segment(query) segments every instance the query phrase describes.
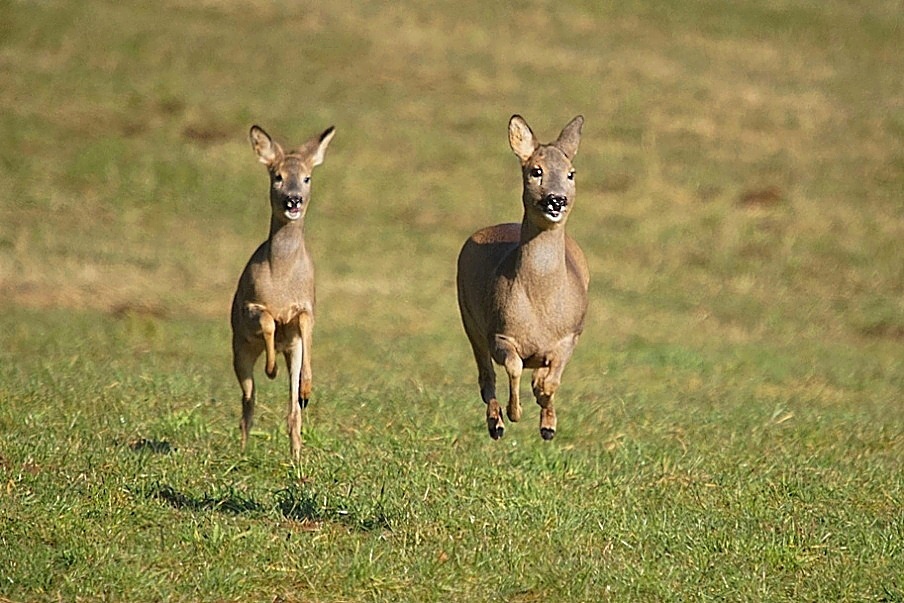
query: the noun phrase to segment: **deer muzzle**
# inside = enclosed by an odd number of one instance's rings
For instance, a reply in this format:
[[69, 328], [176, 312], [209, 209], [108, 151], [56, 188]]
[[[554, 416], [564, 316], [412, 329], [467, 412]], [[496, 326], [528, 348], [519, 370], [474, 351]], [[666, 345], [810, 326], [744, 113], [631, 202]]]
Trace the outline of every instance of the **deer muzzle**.
[[550, 221], [557, 222], [561, 220], [568, 205], [568, 198], [564, 195], [548, 194], [540, 201], [539, 206], [541, 210]]
[[290, 195], [285, 198], [285, 216], [291, 220], [296, 220], [301, 216], [303, 203], [304, 201], [302, 195]]

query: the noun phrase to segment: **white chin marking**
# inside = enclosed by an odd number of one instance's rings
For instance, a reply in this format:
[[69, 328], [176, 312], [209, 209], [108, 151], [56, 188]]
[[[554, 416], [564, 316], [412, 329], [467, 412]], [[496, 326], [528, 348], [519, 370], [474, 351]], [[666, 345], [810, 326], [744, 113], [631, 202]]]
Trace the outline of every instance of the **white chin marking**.
[[544, 212], [544, 217], [551, 222], [556, 223], [560, 222], [564, 217], [564, 212], [560, 212], [559, 214], [555, 215], [550, 214]]
[[292, 221], [296, 220], [301, 217], [301, 212], [294, 212], [286, 210], [284, 215], [288, 218], [286, 219], [292, 220]]

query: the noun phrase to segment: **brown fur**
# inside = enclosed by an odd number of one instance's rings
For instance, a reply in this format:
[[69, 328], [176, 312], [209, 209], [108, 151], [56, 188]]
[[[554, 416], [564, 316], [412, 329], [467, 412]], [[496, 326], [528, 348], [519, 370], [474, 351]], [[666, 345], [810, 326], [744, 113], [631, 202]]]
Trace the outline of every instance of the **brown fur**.
[[311, 352], [315, 301], [314, 268], [304, 240], [304, 219], [310, 200], [310, 178], [312, 169], [323, 161], [325, 151], [334, 133], [331, 127], [296, 150], [286, 151], [258, 126], [252, 126], [250, 133], [252, 147], [269, 170], [271, 217], [269, 237], [255, 251], [240, 277], [231, 310], [233, 366], [242, 390], [241, 439], [244, 448], [252, 425], [255, 401], [254, 364], [262, 352], [266, 354], [265, 372], [272, 380], [277, 374], [276, 353], [283, 352], [288, 369], [290, 394], [287, 417], [291, 451], [295, 458], [299, 458], [301, 443], [301, 411], [307, 404], [312, 388]]
[[578, 116], [565, 127], [556, 141], [547, 145], [539, 144], [524, 119], [515, 114], [509, 122], [509, 141], [522, 166], [524, 215], [521, 223], [502, 224], [485, 228], [475, 233], [465, 242], [458, 259], [457, 290], [462, 320], [478, 366], [478, 380], [486, 411], [489, 434], [495, 439], [503, 436], [504, 426], [500, 406], [496, 398], [494, 361], [504, 367], [509, 379], [508, 417], [512, 422], [520, 420], [522, 411], [518, 391], [522, 369], [533, 369], [532, 388], [540, 408], [540, 434], [545, 439], [552, 439], [556, 429], [554, 399], [562, 374], [583, 329], [588, 300], [589, 270], [581, 248], [565, 232], [565, 225], [574, 203], [575, 190], [572, 160], [578, 149], [583, 118]]

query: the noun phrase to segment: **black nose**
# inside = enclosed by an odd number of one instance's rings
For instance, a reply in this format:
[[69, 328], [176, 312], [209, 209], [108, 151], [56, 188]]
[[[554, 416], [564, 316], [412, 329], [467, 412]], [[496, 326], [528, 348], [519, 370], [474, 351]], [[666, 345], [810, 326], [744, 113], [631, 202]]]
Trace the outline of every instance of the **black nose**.
[[550, 193], [544, 197], [544, 204], [546, 209], [556, 212], [560, 212], [567, 204], [568, 201], [566, 195], [558, 195]]
[[300, 207], [303, 203], [303, 197], [300, 195], [288, 195], [285, 200], [286, 207], [290, 209]]

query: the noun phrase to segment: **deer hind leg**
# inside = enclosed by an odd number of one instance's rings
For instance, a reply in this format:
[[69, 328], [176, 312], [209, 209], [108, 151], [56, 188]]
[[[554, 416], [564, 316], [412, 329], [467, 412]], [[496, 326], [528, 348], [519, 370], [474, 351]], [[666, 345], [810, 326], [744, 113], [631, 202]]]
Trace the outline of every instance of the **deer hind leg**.
[[479, 372], [478, 379], [482, 398], [486, 406], [486, 421], [489, 435], [493, 439], [498, 439], [503, 436], [505, 427], [502, 416], [502, 410], [496, 396], [496, 377], [492, 359], [489, 352], [485, 350], [481, 353], [475, 350]]
[[300, 380], [302, 371], [303, 357], [302, 343], [300, 338], [296, 338], [286, 350], [285, 355], [286, 362], [289, 368], [289, 401], [287, 407], [287, 427], [290, 440], [290, 450], [296, 462], [300, 457], [301, 441], [301, 407], [299, 403], [300, 397]]
[[481, 395], [486, 407], [486, 421], [489, 434], [492, 439], [498, 439], [503, 436], [505, 427], [502, 415], [502, 410], [496, 396], [496, 376], [492, 358], [488, 350], [475, 347], [474, 352], [478, 367], [478, 379]]
[[233, 344], [233, 367], [242, 391], [242, 418], [240, 423], [242, 448], [244, 449], [252, 426], [255, 407], [255, 386], [253, 374], [253, 369], [255, 362], [261, 351], [260, 348], [243, 341], [237, 341], [234, 337]]
[[486, 406], [486, 419], [488, 431], [491, 438], [498, 439], [502, 437], [504, 430], [501, 408], [496, 397], [496, 376], [491, 355], [485, 340], [475, 334], [468, 327], [469, 322], [465, 321], [465, 329], [469, 339], [478, 370], [478, 383], [482, 400]]
[[523, 370], [523, 361], [517, 349], [516, 342], [507, 336], [497, 335], [495, 341], [494, 359], [504, 367], [509, 379], [509, 398], [506, 412], [508, 417], [513, 423], [520, 420], [522, 413], [519, 390], [520, 386], [520, 380]]

